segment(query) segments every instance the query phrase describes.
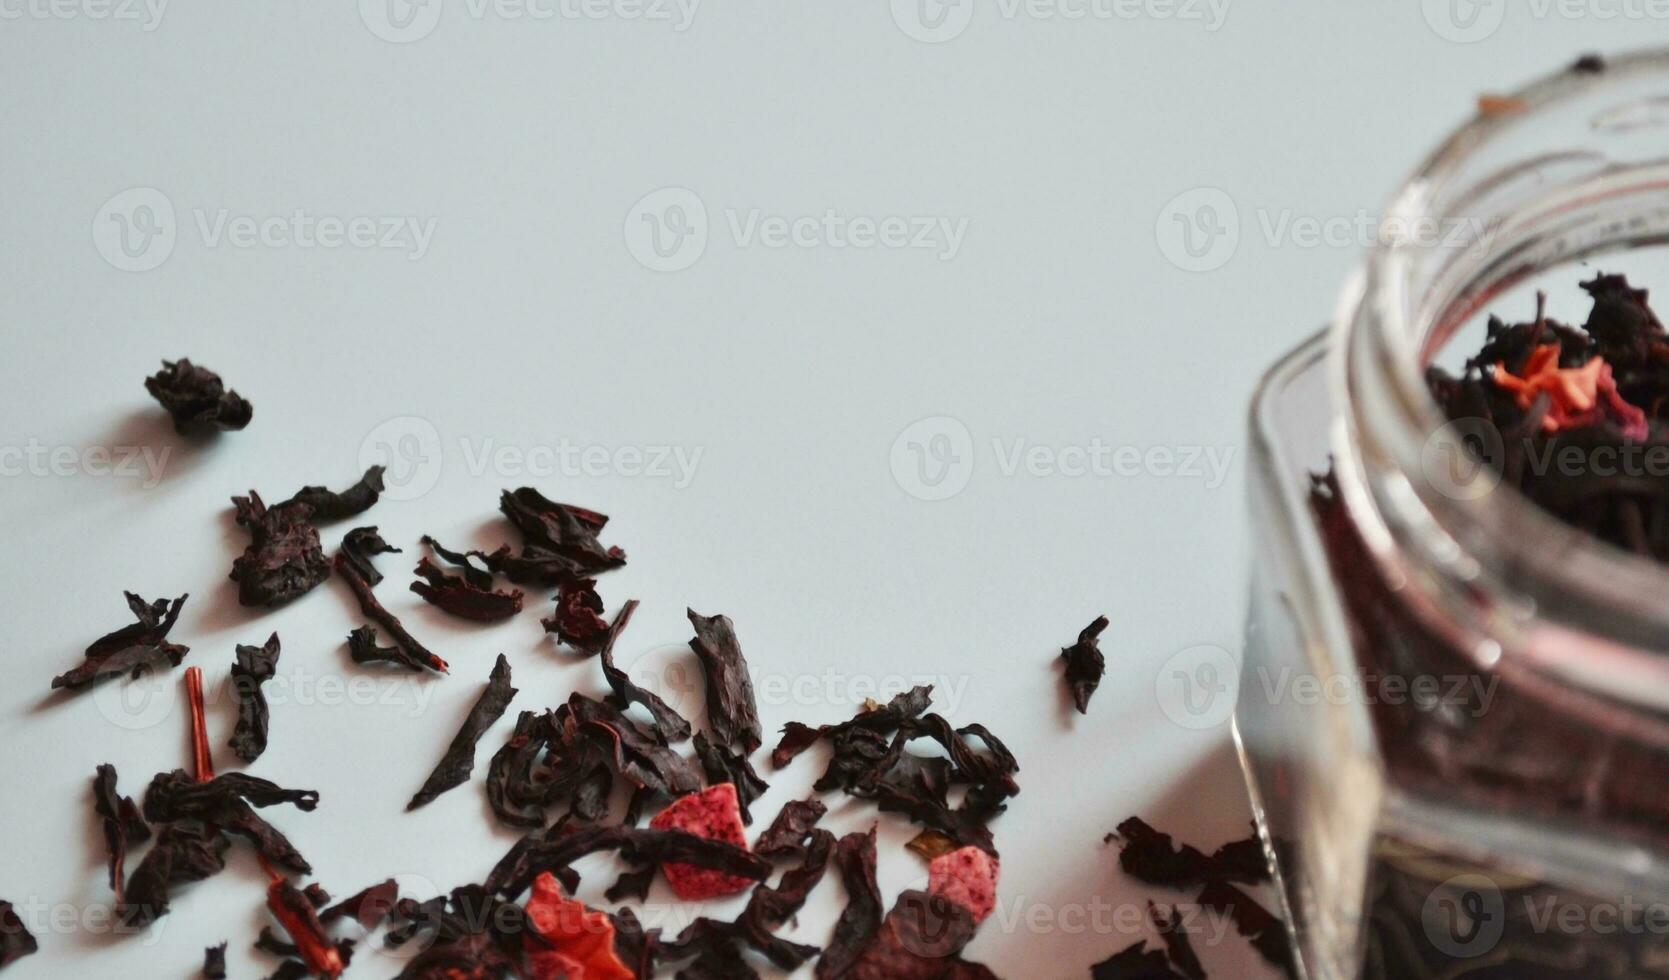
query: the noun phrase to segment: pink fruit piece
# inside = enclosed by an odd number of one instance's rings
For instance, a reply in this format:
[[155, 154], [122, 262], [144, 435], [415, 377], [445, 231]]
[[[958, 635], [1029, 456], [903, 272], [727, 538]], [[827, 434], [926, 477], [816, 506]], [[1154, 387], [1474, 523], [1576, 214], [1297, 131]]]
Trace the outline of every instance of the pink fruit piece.
[[[733, 784], [723, 783], [679, 799], [655, 816], [650, 827], [663, 830], [679, 830], [699, 837], [724, 841], [746, 849], [747, 844], [736, 791]], [[740, 893], [753, 887], [754, 881], [717, 871], [669, 861], [661, 867], [675, 895], [686, 901], [698, 901]]]
[[976, 923], [983, 921], [995, 907], [996, 884], [999, 872], [999, 864], [996, 858], [976, 846], [966, 846], [934, 859], [929, 866], [929, 893], [941, 896], [966, 908], [972, 915]]

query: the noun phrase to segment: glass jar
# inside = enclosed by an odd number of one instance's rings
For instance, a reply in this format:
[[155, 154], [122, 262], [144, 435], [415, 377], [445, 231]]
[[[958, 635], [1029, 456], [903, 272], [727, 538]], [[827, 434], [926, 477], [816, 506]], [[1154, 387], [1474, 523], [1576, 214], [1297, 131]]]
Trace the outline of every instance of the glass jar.
[[1624, 553], [1559, 521], [1498, 482], [1480, 459], [1496, 434], [1443, 418], [1422, 377], [1449, 342], [1513, 289], [1590, 277], [1576, 264], [1605, 254], [1607, 263], [1653, 261], [1669, 238], [1669, 51], [1582, 63], [1486, 105], [1425, 162], [1388, 206], [1379, 241], [1345, 291], [1334, 325], [1279, 362], [1261, 383], [1252, 414], [1251, 511], [1256, 558], [1234, 733], [1305, 978], [1397, 978], [1669, 977], [1669, 568]]

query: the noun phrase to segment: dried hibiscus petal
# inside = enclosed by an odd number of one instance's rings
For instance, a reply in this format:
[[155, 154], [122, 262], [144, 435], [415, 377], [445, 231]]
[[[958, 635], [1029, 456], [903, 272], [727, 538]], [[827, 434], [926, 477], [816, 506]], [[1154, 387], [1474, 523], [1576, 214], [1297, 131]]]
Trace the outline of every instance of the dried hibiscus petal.
[[521, 611], [524, 594], [519, 590], [504, 591], [481, 588], [472, 583], [465, 576], [446, 574], [425, 555], [414, 570], [421, 580], [411, 583], [410, 589], [432, 604], [456, 616], [480, 622], [498, 622], [512, 617]]
[[967, 909], [940, 896], [918, 891], [904, 891], [899, 897], [877, 932], [846, 976], [854, 980], [995, 980], [989, 969], [962, 959], [960, 953], [975, 934], [977, 926]]
[[207, 878], [225, 869], [224, 857], [229, 845], [228, 839], [215, 828], [199, 820], [180, 820], [169, 823], [158, 831], [155, 842], [128, 880], [123, 902], [116, 911], [124, 924], [133, 927], [143, 926], [168, 913], [170, 891], [179, 886]]
[[189, 647], [169, 642], [165, 639], [177, 620], [187, 596], [183, 595], [171, 601], [160, 599], [149, 603], [130, 591], [124, 594], [137, 622], [101, 637], [86, 648], [84, 662], [73, 669], [54, 678], [51, 684], [52, 689], [79, 690], [100, 681], [125, 674], [136, 678], [148, 668], [178, 665], [189, 651]]
[[564, 583], [555, 598], [556, 610], [552, 616], [541, 620], [546, 632], [555, 634], [560, 642], [576, 651], [591, 655], [599, 653], [611, 637], [611, 625], [602, 615], [604, 604], [595, 587], [595, 579], [586, 578]]
[[340, 555], [367, 584], [373, 587], [381, 583], [384, 577], [372, 560], [378, 554], [401, 553], [401, 549], [393, 546], [381, 537], [377, 526], [364, 526], [352, 529], [344, 537]]
[[976, 924], [983, 921], [996, 905], [996, 887], [999, 871], [998, 861], [980, 847], [966, 846], [936, 858], [929, 865], [929, 893], [942, 896], [968, 910]]
[[750, 805], [768, 790], [768, 785], [757, 773], [746, 757], [708, 739], [703, 732], [694, 736], [693, 747], [709, 783], [714, 785], [728, 783], [735, 787], [743, 823], [751, 825]]
[[172, 416], [176, 430], [183, 434], [213, 430], [241, 430], [251, 421], [253, 413], [251, 404], [235, 392], [226, 388], [221, 378], [214, 372], [193, 364], [189, 359], [183, 358], [177, 361], [162, 361], [163, 369], [146, 379], [146, 389]]
[[817, 824], [827, 812], [827, 806], [813, 796], [804, 801], [790, 801], [781, 808], [773, 822], [755, 843], [754, 853], [775, 859], [785, 859], [801, 857], [805, 854], [807, 841]]
[[247, 606], [277, 606], [301, 596], [328, 578], [331, 566], [322, 549], [317, 531], [311, 522], [311, 508], [301, 504], [268, 508], [253, 489], [247, 497], [232, 497], [236, 522], [250, 533], [251, 541], [244, 553], [235, 560], [229, 577], [238, 584], [240, 604]]
[[274, 632], [263, 647], [240, 645], [236, 647], [236, 658], [231, 670], [231, 681], [238, 704], [239, 716], [230, 745], [244, 762], [255, 762], [267, 745], [270, 711], [260, 686], [275, 676], [280, 652], [280, 640]]
[[309, 506], [312, 522], [326, 523], [345, 519], [363, 513], [376, 503], [384, 488], [385, 466], [375, 465], [366, 470], [358, 482], [341, 492], [334, 492], [325, 487], [314, 485], [305, 486], [290, 498], [274, 507], [286, 507], [299, 504]]
[[383, 882], [370, 886], [319, 913], [321, 922], [329, 923], [341, 918], [351, 918], [367, 931], [372, 929], [386, 918], [399, 900], [399, 888], [395, 879], [388, 879]]
[[846, 889], [848, 901], [835, 926], [831, 940], [815, 968], [817, 980], [838, 980], [849, 975], [876, 936], [882, 921], [882, 903], [876, 876], [876, 832], [873, 827], [869, 832], [849, 834], [839, 840], [834, 852], [834, 861]]
[[[747, 845], [735, 787], [727, 782], [681, 798], [658, 814], [651, 822], [652, 829], [677, 830], [705, 839], [723, 841], [745, 850]], [[676, 895], [687, 901], [699, 901], [745, 891], [753, 884], [749, 879], [682, 863], [666, 863], [662, 870]]]
[[350, 635], [350, 654], [356, 662], [364, 663], [376, 660], [390, 660], [414, 669], [428, 669], [443, 673], [449, 670], [446, 662], [431, 652], [405, 629], [401, 621], [384, 607], [376, 597], [369, 582], [356, 564], [345, 541], [343, 552], [337, 555], [335, 566], [340, 577], [348, 583], [365, 615], [389, 632], [398, 646], [398, 652], [376, 646], [374, 632], [361, 629]]
[[635, 980], [635, 974], [621, 962], [616, 952], [614, 922], [607, 914], [587, 908], [584, 904], [563, 895], [559, 884], [552, 874], [544, 873], [534, 880], [531, 894], [526, 904], [526, 917], [530, 930], [523, 942], [530, 969], [530, 980]]
[[438, 764], [424, 784], [407, 805], [408, 811], [426, 804], [445, 792], [465, 782], [473, 770], [476, 744], [480, 738], [504, 713], [517, 691], [511, 684], [511, 670], [505, 655], [499, 654], [488, 683]]
[[740, 745], [743, 754], [750, 754], [762, 745], [762, 729], [758, 716], [755, 696], [747, 664], [740, 649], [731, 619], [722, 615], [706, 617], [687, 609], [687, 614], [696, 634], [689, 645], [696, 654], [705, 675], [708, 722], [719, 744], [728, 747]]
[[93, 786], [95, 812], [100, 818], [108, 854], [108, 877], [118, 906], [123, 904], [125, 891], [124, 868], [127, 849], [151, 839], [151, 832], [137, 805], [131, 797], [120, 796], [117, 791], [117, 771], [110, 764], [101, 764], [97, 768]]
[[1090, 699], [1098, 687], [1105, 672], [1105, 658], [1098, 647], [1099, 635], [1110, 625], [1107, 617], [1101, 616], [1080, 632], [1076, 644], [1061, 651], [1060, 658], [1064, 663], [1064, 679], [1079, 714], [1086, 714]]

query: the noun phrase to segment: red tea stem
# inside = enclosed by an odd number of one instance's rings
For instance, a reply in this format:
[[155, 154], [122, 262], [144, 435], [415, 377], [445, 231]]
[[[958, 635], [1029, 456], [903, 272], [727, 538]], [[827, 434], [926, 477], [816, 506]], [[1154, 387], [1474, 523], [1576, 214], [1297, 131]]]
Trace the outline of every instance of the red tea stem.
[[192, 749], [195, 777], [200, 782], [208, 782], [215, 777], [211, 752], [207, 738], [201, 668], [191, 667], [184, 672], [190, 713]]
[[339, 952], [326, 936], [323, 927], [311, 903], [304, 894], [275, 872], [263, 860], [262, 864], [273, 878], [268, 890], [267, 904], [274, 917], [290, 938], [300, 958], [311, 974], [333, 980], [343, 972], [344, 966]]

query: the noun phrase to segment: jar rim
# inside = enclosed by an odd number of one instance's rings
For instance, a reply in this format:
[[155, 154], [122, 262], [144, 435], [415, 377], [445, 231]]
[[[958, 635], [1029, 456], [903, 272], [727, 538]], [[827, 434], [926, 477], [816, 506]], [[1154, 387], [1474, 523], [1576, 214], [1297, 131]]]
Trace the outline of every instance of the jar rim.
[[[1404, 238], [1375, 243], [1343, 299], [1333, 330], [1332, 387], [1341, 411], [1332, 441], [1341, 490], [1389, 584], [1406, 592], [1413, 605], [1486, 667], [1494, 667], [1507, 650], [1516, 654], [1520, 665], [1605, 694], [1669, 713], [1669, 566], [1624, 551], [1560, 520], [1511, 488], [1477, 498], [1436, 492], [1419, 472], [1434, 435], [1449, 425], [1423, 377], [1426, 362], [1461, 320], [1472, 318], [1496, 293], [1477, 294], [1472, 308], [1443, 313], [1444, 323], [1425, 323], [1413, 265], [1429, 246]], [[1479, 111], [1432, 152], [1400, 187], [1386, 210], [1386, 225], [1431, 219], [1440, 190], [1453, 190], [1469, 162], [1562, 107], [1662, 82], [1662, 106], [1669, 107], [1669, 47], [1606, 57], [1602, 72], [1564, 69], [1506, 96], [1508, 112]]]

